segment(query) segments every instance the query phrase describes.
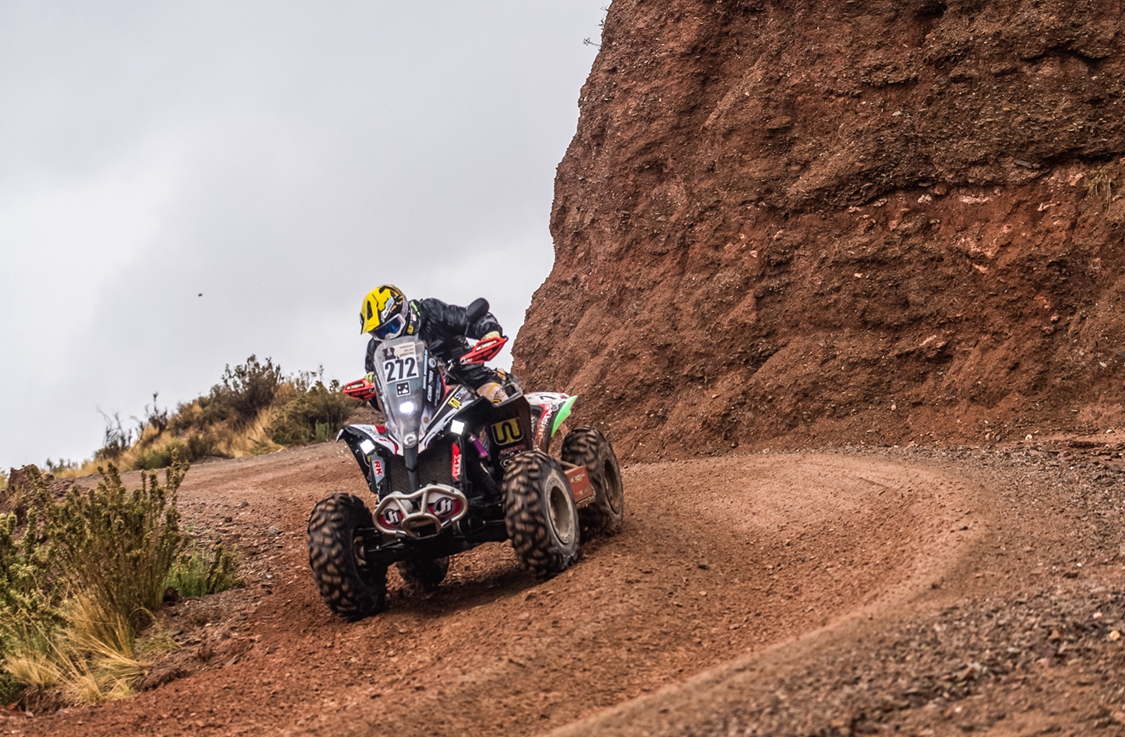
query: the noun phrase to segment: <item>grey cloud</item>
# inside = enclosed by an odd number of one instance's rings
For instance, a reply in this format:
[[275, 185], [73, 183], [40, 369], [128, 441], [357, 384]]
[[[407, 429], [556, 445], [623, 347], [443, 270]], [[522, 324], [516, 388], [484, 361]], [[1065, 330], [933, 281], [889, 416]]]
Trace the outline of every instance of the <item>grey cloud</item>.
[[8, 357], [0, 365], [0, 412], [21, 429], [0, 431], [0, 465], [42, 461], [46, 456], [88, 457], [101, 439], [102, 422], [93, 407], [137, 415], [156, 389], [165, 405], [192, 398], [218, 380], [223, 364], [240, 362], [251, 353], [272, 356], [289, 371], [324, 365], [328, 374], [346, 379], [359, 370], [363, 347], [354, 318], [362, 294], [383, 280], [398, 283], [411, 294], [463, 301], [486, 295], [513, 336], [530, 297], [551, 266], [547, 227], [554, 171], [574, 131], [579, 90], [595, 53], [580, 42], [597, 31], [600, 2], [373, 3], [99, 3], [97, 8], [45, 3], [6, 4], [0, 12], [0, 94], [19, 103], [20, 114], [0, 119], [0, 197], [0, 270], [2, 274], [0, 340]]

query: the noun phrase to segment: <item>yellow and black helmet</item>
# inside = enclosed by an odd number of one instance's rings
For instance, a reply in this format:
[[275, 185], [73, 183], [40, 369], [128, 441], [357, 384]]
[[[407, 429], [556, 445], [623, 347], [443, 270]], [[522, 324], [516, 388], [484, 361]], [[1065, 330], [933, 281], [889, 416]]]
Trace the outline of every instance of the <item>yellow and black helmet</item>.
[[409, 315], [409, 305], [402, 291], [392, 285], [382, 285], [373, 290], [364, 298], [361, 308], [361, 333], [370, 333], [375, 339], [383, 340], [399, 337], [407, 327]]

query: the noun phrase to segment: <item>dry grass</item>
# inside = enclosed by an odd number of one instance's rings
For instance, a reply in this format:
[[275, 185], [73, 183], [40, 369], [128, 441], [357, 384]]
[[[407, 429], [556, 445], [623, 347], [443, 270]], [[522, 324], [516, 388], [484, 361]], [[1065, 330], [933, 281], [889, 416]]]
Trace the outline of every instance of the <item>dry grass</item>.
[[1092, 172], [1086, 178], [1086, 193], [1088, 197], [1098, 202], [1104, 206], [1108, 206], [1111, 202], [1113, 197], [1113, 177], [1106, 167]]
[[161, 654], [178, 646], [161, 631], [156, 630], [143, 640], [137, 640], [128, 618], [113, 612], [107, 612], [89, 597], [78, 596], [65, 604], [67, 627], [54, 633], [40, 632], [34, 637], [19, 643], [5, 655], [5, 667], [16, 680], [42, 693], [55, 692], [63, 701], [74, 705], [99, 703], [131, 696], [135, 683], [146, 674]]
[[[19, 536], [15, 515], [0, 516], [0, 648], [9, 686], [12, 680], [70, 703], [94, 703], [130, 695], [133, 684], [147, 672], [160, 652], [175, 645], [156, 628], [150, 612], [160, 605], [169, 575], [190, 540], [180, 529], [175, 495], [188, 467], [177, 460], [159, 484], [155, 472], [143, 475], [140, 489], [126, 491], [115, 467], [110, 464], [97, 488], [86, 493], [72, 488], [61, 501], [48, 492], [43, 477], [33, 467], [27, 478], [33, 487], [34, 504], [28, 508], [27, 522]], [[220, 546], [215, 552], [233, 567], [233, 554]]]
[[[222, 423], [207, 430], [207, 451], [198, 457], [240, 458], [267, 454], [284, 448], [270, 439], [269, 428], [279, 408], [271, 407], [264, 410], [253, 420], [241, 427], [235, 427], [228, 423]], [[124, 469], [151, 468], [164, 468], [166, 463], [146, 463], [147, 459], [155, 458], [159, 460], [170, 459], [173, 451], [180, 451], [182, 455], [196, 455], [183, 452], [188, 449], [189, 439], [158, 433], [149, 425], [136, 443], [123, 452], [115, 463]], [[78, 466], [61, 471], [57, 476], [61, 478], [76, 478], [98, 474], [100, 467], [104, 466], [104, 461], [90, 459]], [[199, 413], [198, 400], [187, 407], [195, 407], [195, 413]]]
[[174, 454], [190, 462], [209, 457], [237, 458], [268, 453], [285, 447], [329, 440], [346, 421], [359, 402], [341, 394], [338, 381], [323, 382], [323, 372], [301, 372], [287, 377], [268, 357], [263, 363], [251, 355], [244, 364], [232, 368], [227, 366], [220, 381], [207, 394], [177, 406], [174, 413], [158, 407], [156, 393], [141, 419], [133, 418], [137, 427], [125, 428], [117, 413], [105, 415], [106, 427], [102, 446], [91, 460], [78, 464], [61, 463], [55, 475], [70, 478], [95, 474], [102, 463], [111, 462], [123, 470], [154, 469], [168, 467]]

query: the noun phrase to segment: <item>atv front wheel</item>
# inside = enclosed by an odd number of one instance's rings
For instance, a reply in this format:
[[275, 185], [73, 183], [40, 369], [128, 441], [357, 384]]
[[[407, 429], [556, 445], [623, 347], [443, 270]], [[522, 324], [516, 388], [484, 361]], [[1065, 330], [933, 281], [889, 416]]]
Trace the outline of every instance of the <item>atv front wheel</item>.
[[538, 450], [521, 452], [515, 456], [504, 477], [503, 486], [506, 528], [516, 554], [522, 565], [539, 578], [547, 578], [558, 574], [574, 563], [578, 556], [580, 541], [580, 530], [578, 514], [568, 482], [557, 460]]
[[601, 432], [591, 427], [579, 427], [567, 434], [564, 440], [561, 455], [563, 462], [586, 468], [589, 480], [594, 488], [594, 502], [581, 510], [581, 520], [591, 528], [608, 535], [616, 534], [620, 529], [623, 521], [624, 501], [620, 467], [611, 445]]
[[348, 620], [357, 620], [377, 613], [386, 606], [386, 564], [369, 564], [364, 557], [364, 533], [375, 529], [371, 513], [363, 502], [354, 495], [339, 493], [322, 500], [315, 505], [309, 517], [307, 536], [310, 565], [322, 599], [335, 613]]
[[434, 558], [409, 557], [396, 563], [400, 575], [407, 584], [425, 590], [432, 590], [438, 587], [445, 577], [449, 567], [449, 556]]

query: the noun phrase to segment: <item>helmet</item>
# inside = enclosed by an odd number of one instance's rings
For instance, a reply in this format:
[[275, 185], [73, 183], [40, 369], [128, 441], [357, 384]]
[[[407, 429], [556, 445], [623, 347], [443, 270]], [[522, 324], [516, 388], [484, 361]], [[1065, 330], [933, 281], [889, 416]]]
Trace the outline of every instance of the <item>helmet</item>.
[[361, 307], [361, 333], [369, 333], [377, 339], [384, 340], [396, 337], [402, 334], [408, 323], [409, 313], [408, 303], [402, 291], [391, 285], [382, 285], [373, 290], [365, 297]]

